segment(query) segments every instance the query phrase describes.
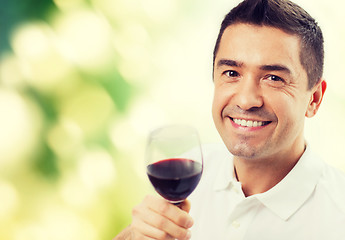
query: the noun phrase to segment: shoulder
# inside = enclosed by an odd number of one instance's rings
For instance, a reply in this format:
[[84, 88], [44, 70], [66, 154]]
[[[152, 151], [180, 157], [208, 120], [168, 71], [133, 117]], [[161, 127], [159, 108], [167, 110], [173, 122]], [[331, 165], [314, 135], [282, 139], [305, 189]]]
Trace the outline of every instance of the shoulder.
[[307, 159], [306, 164], [314, 166], [310, 169], [318, 169], [316, 174], [320, 174], [316, 183], [313, 199], [318, 203], [318, 206], [324, 206], [320, 210], [327, 214], [338, 216], [345, 221], [345, 173], [329, 164], [309, 146], [308, 146], [306, 154]]
[[215, 186], [218, 186], [219, 182], [225, 184], [230, 176], [230, 171], [232, 163], [232, 156], [226, 147], [222, 144], [203, 144], [202, 149], [204, 164], [203, 172], [199, 183], [194, 192], [190, 195], [189, 199], [191, 202], [192, 207], [190, 213], [193, 218], [198, 219], [202, 219], [206, 217], [205, 215], [209, 215], [210, 208], [208, 207], [214, 205], [217, 191]]
[[342, 171], [329, 165], [326, 163], [324, 163], [324, 167], [321, 179], [320, 180], [320, 185], [326, 192], [329, 197], [334, 203], [337, 208], [345, 215], [345, 173]]
[[219, 178], [223, 178], [223, 175], [226, 175], [230, 171], [232, 163], [232, 156], [226, 147], [222, 144], [214, 143], [216, 144], [206, 144], [202, 145], [202, 151], [204, 164], [202, 176], [199, 184], [196, 190], [194, 195], [198, 195], [198, 193], [203, 193], [204, 191], [211, 192], [215, 182]]

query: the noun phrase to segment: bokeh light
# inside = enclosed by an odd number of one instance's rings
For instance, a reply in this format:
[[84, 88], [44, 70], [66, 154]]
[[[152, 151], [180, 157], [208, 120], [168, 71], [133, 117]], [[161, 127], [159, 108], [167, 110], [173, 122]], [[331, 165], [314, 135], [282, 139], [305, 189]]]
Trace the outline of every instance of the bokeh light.
[[[148, 193], [153, 192], [145, 173], [144, 159], [146, 140], [149, 131], [163, 124], [178, 123], [193, 124], [199, 131], [203, 143], [221, 141], [213, 125], [211, 114], [211, 106], [213, 90], [212, 75], [212, 52], [221, 20], [231, 7], [240, 1], [152, 0], [71, 0], [36, 1], [6, 1], [5, 28], [1, 27], [0, 65], [0, 239], [12, 240], [49, 239], [57, 240], [80, 239], [86, 240], [111, 239], [131, 222], [131, 209]], [[306, 138], [310, 145], [329, 163], [345, 171], [344, 152], [340, 151], [345, 143], [345, 127], [342, 123], [345, 113], [345, 83], [340, 72], [345, 63], [345, 29], [338, 27], [342, 25], [344, 2], [337, 0], [332, 2], [296, 0], [317, 19], [324, 31], [325, 43], [325, 76], [328, 86], [324, 102], [315, 118], [306, 120]]]

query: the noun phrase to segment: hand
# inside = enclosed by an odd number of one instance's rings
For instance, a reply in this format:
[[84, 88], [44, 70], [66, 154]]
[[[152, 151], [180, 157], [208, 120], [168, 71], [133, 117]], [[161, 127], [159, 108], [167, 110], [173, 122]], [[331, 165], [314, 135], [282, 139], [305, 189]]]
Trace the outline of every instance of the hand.
[[190, 239], [190, 232], [188, 229], [193, 225], [193, 221], [188, 213], [190, 209], [190, 204], [188, 200], [185, 201], [178, 206], [176, 206], [157, 196], [147, 196], [142, 202], [133, 209], [132, 214], [133, 219], [131, 225], [121, 234], [115, 239], [137, 240], [153, 239], [162, 240], [172, 240], [176, 239], [181, 240], [185, 240]]

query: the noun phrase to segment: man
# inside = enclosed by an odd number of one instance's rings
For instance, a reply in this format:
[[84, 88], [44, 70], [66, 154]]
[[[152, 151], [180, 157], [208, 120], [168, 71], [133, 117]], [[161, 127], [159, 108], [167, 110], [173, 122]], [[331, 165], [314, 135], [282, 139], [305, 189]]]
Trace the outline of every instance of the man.
[[291, 2], [282, 0], [245, 0], [230, 12], [223, 21], [214, 51], [213, 67], [214, 71], [213, 77], [215, 86], [212, 113], [216, 127], [227, 148], [207, 145], [204, 149], [205, 166], [202, 180], [191, 198], [192, 211], [189, 216], [190, 202], [186, 201], [179, 208], [157, 197], [149, 196], [133, 210], [133, 223], [115, 239], [194, 239], [198, 240], [229, 239], [264, 240], [301, 239], [345, 239], [345, 176], [315, 157], [305, 142], [303, 133], [305, 117], [312, 117], [317, 113], [326, 89], [326, 82], [322, 79], [323, 63], [323, 39], [321, 30], [313, 18], [298, 6]]

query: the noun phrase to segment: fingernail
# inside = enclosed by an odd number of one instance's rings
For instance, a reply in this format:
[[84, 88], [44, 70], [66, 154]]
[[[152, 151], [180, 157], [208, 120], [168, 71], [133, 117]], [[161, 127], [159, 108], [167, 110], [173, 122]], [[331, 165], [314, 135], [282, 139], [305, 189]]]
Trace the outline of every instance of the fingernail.
[[188, 220], [186, 224], [186, 227], [189, 228], [193, 226], [193, 221], [192, 220]]

